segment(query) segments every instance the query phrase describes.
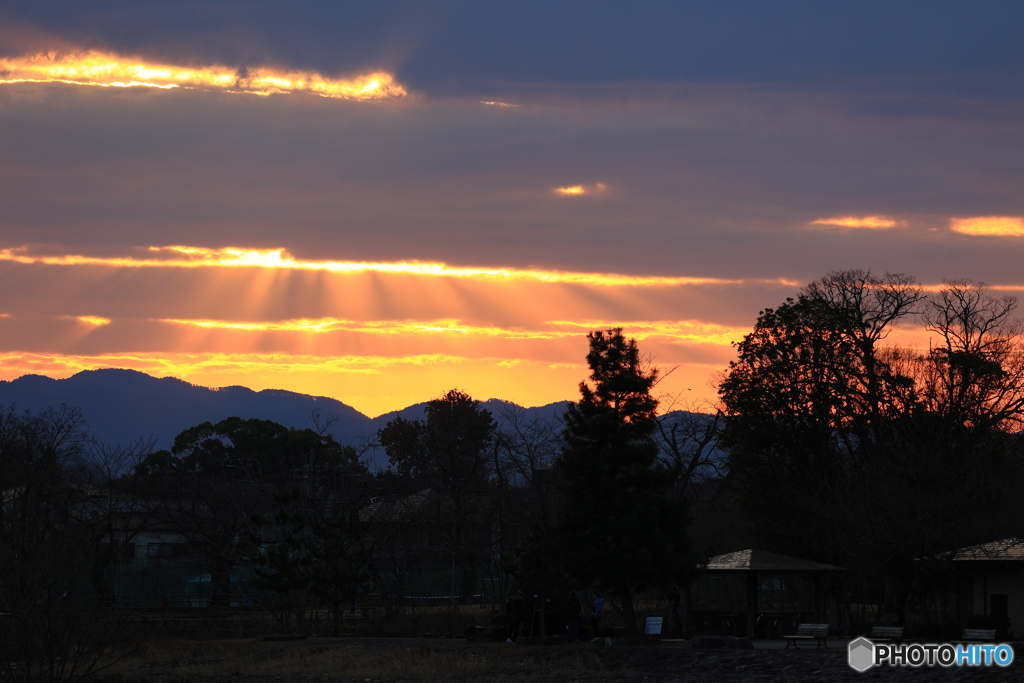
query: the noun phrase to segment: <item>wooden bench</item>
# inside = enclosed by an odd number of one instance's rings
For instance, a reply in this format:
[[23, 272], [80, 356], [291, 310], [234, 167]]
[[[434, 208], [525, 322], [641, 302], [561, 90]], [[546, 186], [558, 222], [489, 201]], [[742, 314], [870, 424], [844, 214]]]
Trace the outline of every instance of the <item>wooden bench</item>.
[[799, 649], [797, 642], [803, 640], [813, 640], [817, 642], [816, 649], [820, 648], [823, 644], [827, 650], [827, 637], [830, 626], [829, 624], [798, 624], [796, 634], [783, 636], [787, 641], [786, 650], [792, 645], [794, 648]]
[[874, 641], [893, 642], [901, 642], [904, 635], [904, 627], [900, 626], [887, 627], [885, 626], [873, 626], [871, 631], [870, 640]]
[[953, 643], [963, 643], [961, 644], [994, 642], [996, 635], [996, 629], [976, 629], [968, 628], [963, 630], [962, 639], [957, 641], [953, 641]]

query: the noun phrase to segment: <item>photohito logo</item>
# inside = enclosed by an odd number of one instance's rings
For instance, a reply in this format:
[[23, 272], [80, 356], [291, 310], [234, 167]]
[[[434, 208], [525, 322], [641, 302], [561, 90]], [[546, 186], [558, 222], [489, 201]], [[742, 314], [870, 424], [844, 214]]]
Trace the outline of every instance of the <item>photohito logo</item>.
[[848, 665], [859, 672], [863, 672], [874, 666], [885, 664], [904, 667], [937, 666], [947, 667], [954, 666], [1009, 666], [1014, 660], [1014, 649], [1008, 644], [877, 644], [861, 636], [848, 644]]
[[866, 638], [860, 637], [855, 640], [850, 642], [848, 648], [848, 665], [859, 672], [865, 671], [874, 665], [874, 643]]

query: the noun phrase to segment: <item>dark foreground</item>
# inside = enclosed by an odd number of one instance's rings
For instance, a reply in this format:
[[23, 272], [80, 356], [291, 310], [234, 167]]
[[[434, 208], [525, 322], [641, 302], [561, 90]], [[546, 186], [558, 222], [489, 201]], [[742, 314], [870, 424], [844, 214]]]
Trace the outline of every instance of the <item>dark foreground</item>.
[[734, 683], [829, 681], [1024, 681], [1024, 664], [1018, 663], [1006, 668], [879, 668], [860, 674], [847, 667], [845, 649], [792, 651], [773, 649], [737, 650], [696, 650], [684, 642], [633, 646], [584, 643], [558, 646], [523, 646], [500, 643], [480, 644], [440, 640], [381, 639], [322, 639], [283, 643], [248, 641], [222, 641], [214, 643], [163, 643], [107, 673], [107, 681], [165, 683], [200, 681], [208, 683], [374, 682], [385, 683], [440, 681], [479, 682], [537, 681], [554, 683], [623, 681], [639, 683], [713, 682]]

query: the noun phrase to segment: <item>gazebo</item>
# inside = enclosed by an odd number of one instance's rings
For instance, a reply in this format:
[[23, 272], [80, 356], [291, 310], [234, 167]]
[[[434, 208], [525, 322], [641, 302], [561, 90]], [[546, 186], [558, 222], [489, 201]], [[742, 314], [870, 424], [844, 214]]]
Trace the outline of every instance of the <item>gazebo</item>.
[[811, 579], [814, 587], [814, 611], [819, 624], [824, 617], [825, 611], [823, 584], [823, 579], [846, 570], [836, 566], [792, 557], [756, 549], [748, 549], [720, 555], [710, 558], [706, 567], [706, 574], [734, 575], [738, 573], [746, 575], [747, 598], [746, 602], [747, 614], [747, 636], [753, 639], [758, 610], [758, 596], [760, 575], [801, 575]]
[[950, 556], [955, 571], [953, 575], [956, 590], [951, 597], [960, 621], [965, 624], [978, 617], [985, 617], [992, 621], [991, 627], [997, 628], [996, 641], [1005, 641], [1013, 634], [1014, 639], [1020, 637], [1024, 623], [1024, 538], [1008, 538], [958, 550]]

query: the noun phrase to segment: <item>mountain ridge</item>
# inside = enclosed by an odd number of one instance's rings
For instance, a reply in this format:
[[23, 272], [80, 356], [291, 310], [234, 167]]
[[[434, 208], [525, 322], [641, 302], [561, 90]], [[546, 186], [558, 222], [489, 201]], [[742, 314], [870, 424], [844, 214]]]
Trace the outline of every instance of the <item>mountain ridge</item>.
[[[82, 371], [62, 380], [35, 374], [24, 375], [12, 380], [0, 380], [0, 405], [37, 412], [64, 404], [81, 410], [91, 436], [99, 441], [114, 444], [126, 444], [136, 441], [153, 441], [156, 448], [170, 448], [175, 436], [185, 429], [206, 421], [217, 422], [231, 416], [272, 420], [289, 427], [302, 428], [314, 427], [314, 412], [322, 421], [332, 421], [330, 430], [340, 442], [356, 444], [374, 437], [378, 429], [397, 416], [415, 420], [423, 417], [426, 401], [371, 418], [345, 403], [329, 397], [308, 395], [281, 389], [253, 390], [245, 386], [206, 387], [173, 377], [158, 378], [136, 370], [112, 368]], [[524, 409], [528, 418], [560, 416], [568, 400]], [[480, 402], [501, 420], [498, 407], [516, 405], [501, 399], [492, 398]], [[367, 454], [372, 467], [386, 467], [386, 456], [374, 450]]]

